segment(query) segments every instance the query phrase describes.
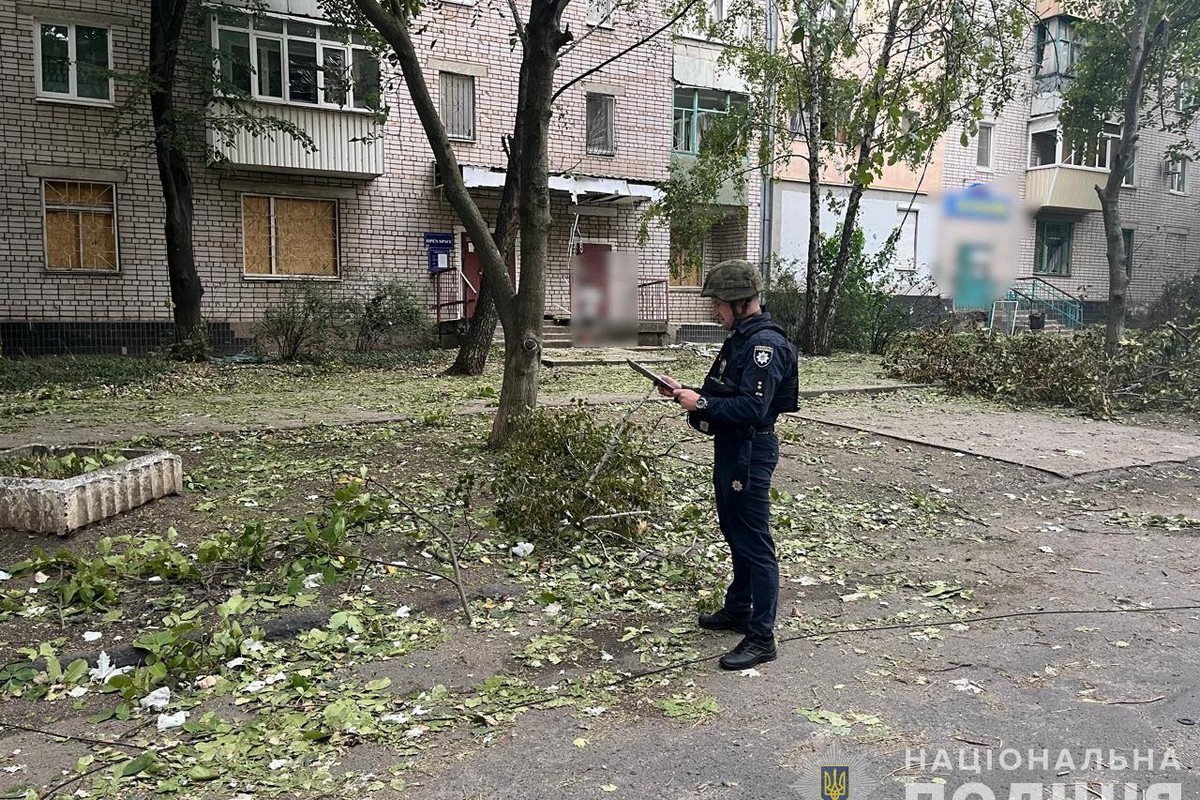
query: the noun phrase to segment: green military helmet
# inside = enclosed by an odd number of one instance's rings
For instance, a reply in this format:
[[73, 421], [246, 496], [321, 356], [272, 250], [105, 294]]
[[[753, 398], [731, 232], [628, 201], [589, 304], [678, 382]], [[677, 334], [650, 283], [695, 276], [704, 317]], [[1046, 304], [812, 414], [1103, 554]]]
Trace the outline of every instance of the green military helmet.
[[714, 298], [727, 303], [748, 299], [760, 294], [763, 288], [762, 278], [758, 268], [750, 262], [745, 260], [734, 259], [724, 261], [718, 264], [709, 272], [704, 281], [701, 296]]

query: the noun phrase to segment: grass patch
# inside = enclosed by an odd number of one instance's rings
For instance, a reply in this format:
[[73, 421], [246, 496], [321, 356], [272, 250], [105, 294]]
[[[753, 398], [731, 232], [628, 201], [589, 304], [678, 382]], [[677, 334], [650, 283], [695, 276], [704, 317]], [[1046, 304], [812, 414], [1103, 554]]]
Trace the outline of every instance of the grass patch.
[[119, 356], [55, 356], [35, 359], [0, 359], [0, 392], [4, 393], [33, 391], [58, 387], [69, 389], [130, 386], [175, 371], [179, 365], [162, 359]]

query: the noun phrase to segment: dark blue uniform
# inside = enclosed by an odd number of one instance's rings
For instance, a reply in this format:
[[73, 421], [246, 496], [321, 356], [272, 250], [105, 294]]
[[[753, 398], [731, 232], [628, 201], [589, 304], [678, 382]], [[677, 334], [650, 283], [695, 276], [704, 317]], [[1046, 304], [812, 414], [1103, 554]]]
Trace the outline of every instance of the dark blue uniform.
[[770, 530], [770, 481], [779, 457], [779, 442], [773, 427], [780, 412], [797, 410], [798, 364], [795, 349], [766, 312], [741, 320], [726, 341], [700, 391], [708, 406], [689, 415], [692, 426], [714, 436], [714, 488], [720, 528], [731, 549], [734, 577], [725, 597], [725, 610], [739, 619], [748, 619], [746, 634], [763, 637], [773, 636], [779, 580], [778, 563]]

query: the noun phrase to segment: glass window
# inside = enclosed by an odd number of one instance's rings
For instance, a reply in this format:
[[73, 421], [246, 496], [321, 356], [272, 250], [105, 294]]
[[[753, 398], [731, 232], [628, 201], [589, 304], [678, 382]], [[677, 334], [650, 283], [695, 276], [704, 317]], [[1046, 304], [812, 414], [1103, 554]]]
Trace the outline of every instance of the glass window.
[[252, 89], [252, 71], [250, 44], [250, 36], [248, 32], [235, 30], [221, 30], [219, 34], [219, 50], [222, 81], [233, 89], [249, 94]]
[[246, 92], [256, 98], [345, 109], [353, 98], [354, 108], [370, 110], [380, 108], [381, 84], [378, 60], [361, 37], [335, 33], [333, 27], [313, 22], [282, 19], [261, 14], [249, 16], [218, 12], [213, 15], [222, 81], [228, 88]]
[[283, 75], [282, 44], [280, 40], [261, 38], [256, 38], [256, 44], [257, 64], [256, 65], [258, 80], [257, 92], [259, 96], [271, 98], [283, 98]]
[[337, 201], [254, 195], [243, 195], [243, 229], [244, 273], [253, 276], [284, 276], [335, 277], [337, 273], [338, 247], [338, 210]]
[[603, 25], [609, 27], [612, 25], [611, 17], [613, 12], [613, 0], [588, 0], [586, 20], [588, 24], [595, 25]]
[[363, 49], [354, 49], [353, 54], [353, 77], [354, 107], [361, 109], [377, 109], [381, 107], [381, 85], [379, 64], [374, 55]]
[[595, 155], [613, 155], [615, 151], [615, 99], [612, 95], [586, 94], [586, 152]]
[[84, 98], [110, 100], [110, 89], [108, 54], [109, 50], [107, 29], [83, 26], [76, 26], [76, 59], [78, 95]]
[[115, 188], [114, 184], [61, 181], [47, 181], [43, 184], [46, 263], [48, 269], [116, 272], [118, 267], [115, 213]]
[[1071, 245], [1073, 225], [1066, 221], [1038, 219], [1036, 232], [1034, 273], [1042, 275], [1070, 276]]
[[326, 103], [342, 106], [346, 105], [349, 82], [345, 51], [337, 48], [324, 47], [322, 51], [323, 62], [322, 66], [324, 91], [323, 98]]
[[453, 139], [473, 141], [475, 137], [475, 113], [474, 76], [442, 72], [439, 76], [441, 118], [448, 136]]
[[40, 83], [38, 89], [40, 95], [95, 101], [112, 101], [112, 89], [109, 53], [109, 32], [106, 28], [69, 24], [40, 24], [38, 38]]
[[1188, 193], [1188, 183], [1189, 159], [1183, 158], [1171, 161], [1168, 166], [1169, 180], [1169, 187], [1171, 192], [1182, 194]]
[[317, 44], [312, 41], [288, 39], [288, 63], [289, 97], [292, 102], [309, 103], [316, 103], [318, 99], [317, 88]]
[[993, 163], [993, 125], [989, 123], [980, 124], [977, 136], [977, 168], [991, 170]]

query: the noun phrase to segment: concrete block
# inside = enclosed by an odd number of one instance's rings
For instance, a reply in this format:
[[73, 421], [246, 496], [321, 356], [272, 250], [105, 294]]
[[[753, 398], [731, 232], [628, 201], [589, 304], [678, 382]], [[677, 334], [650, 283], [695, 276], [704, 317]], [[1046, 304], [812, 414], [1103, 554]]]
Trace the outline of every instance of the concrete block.
[[[127, 460], [89, 473], [61, 480], [51, 480], [0, 476], [0, 528], [63, 535], [86, 525], [138, 507], [154, 499], [181, 492], [183, 479], [181, 457], [165, 451], [121, 450]], [[93, 447], [48, 447], [41, 444], [0, 451], [0, 460], [13, 460], [42, 455], [57, 455], [72, 452], [82, 455], [99, 453], [101, 449]]]

